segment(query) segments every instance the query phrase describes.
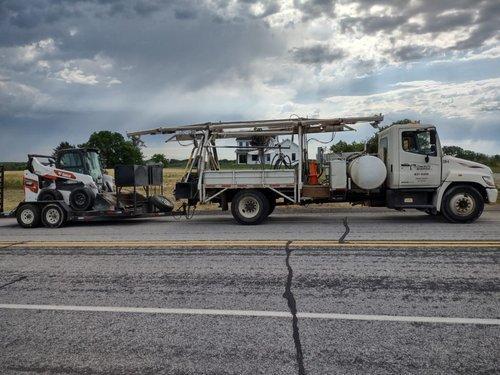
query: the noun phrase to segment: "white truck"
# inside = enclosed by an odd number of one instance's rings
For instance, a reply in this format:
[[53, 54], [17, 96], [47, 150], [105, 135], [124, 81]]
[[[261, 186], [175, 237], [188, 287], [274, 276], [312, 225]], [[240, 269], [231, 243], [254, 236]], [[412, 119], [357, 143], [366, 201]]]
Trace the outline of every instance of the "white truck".
[[[383, 119], [382, 115], [366, 117], [332, 118], [320, 119], [297, 118], [255, 121], [207, 123], [151, 129], [129, 132], [128, 136], [137, 143], [142, 143], [141, 136], [162, 134], [169, 135], [168, 141], [191, 141], [192, 148], [184, 176], [176, 185], [174, 193], [177, 200], [184, 200], [189, 207], [201, 203], [218, 203], [223, 210], [228, 210], [230, 205], [233, 217], [239, 224], [259, 224], [271, 214], [277, 204], [304, 204], [334, 202], [342, 202], [392, 208], [397, 210], [416, 209], [435, 215], [442, 214], [449, 222], [462, 223], [472, 222], [481, 216], [485, 203], [495, 203], [498, 195], [491, 169], [484, 165], [443, 154], [435, 126], [416, 123], [392, 125], [378, 132], [378, 153], [371, 155], [366, 152], [343, 154], [326, 154], [319, 151], [315, 161], [308, 158], [308, 137], [320, 133], [332, 133], [355, 130], [350, 126], [360, 122], [370, 122], [376, 129]], [[249, 149], [262, 153], [273, 148], [281, 150], [275, 141], [280, 135], [298, 139], [300, 153], [296, 166], [285, 163], [268, 166], [263, 161], [261, 169], [238, 170], [220, 170], [217, 149], [237, 147], [215, 142], [222, 139], [251, 138]]]

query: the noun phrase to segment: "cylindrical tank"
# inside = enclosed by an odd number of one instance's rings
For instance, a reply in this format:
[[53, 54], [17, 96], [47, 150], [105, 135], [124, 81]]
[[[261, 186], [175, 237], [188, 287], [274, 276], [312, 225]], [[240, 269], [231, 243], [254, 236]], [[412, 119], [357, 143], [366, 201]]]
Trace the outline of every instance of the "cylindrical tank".
[[348, 173], [354, 183], [362, 189], [374, 189], [379, 187], [385, 181], [387, 174], [386, 167], [382, 160], [374, 156], [365, 155], [355, 159], [348, 164]]

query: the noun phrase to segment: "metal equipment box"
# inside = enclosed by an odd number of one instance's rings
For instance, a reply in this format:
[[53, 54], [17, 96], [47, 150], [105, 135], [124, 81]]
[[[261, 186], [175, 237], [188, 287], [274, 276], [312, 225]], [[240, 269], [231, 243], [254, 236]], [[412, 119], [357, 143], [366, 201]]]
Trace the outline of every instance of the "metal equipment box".
[[187, 182], [177, 182], [175, 186], [174, 195], [176, 200], [183, 199], [192, 199], [196, 197], [197, 191], [197, 181], [191, 181]]
[[133, 186], [146, 186], [149, 184], [148, 177], [148, 167], [141, 165], [116, 165], [115, 168], [115, 185], [120, 187]]
[[159, 186], [163, 185], [163, 169], [162, 165], [161, 165], [155, 164], [157, 165], [147, 165], [148, 173], [148, 185], [155, 186]]
[[347, 176], [346, 159], [333, 159], [335, 160], [330, 160], [329, 173], [330, 189], [333, 190], [338, 190], [336, 189], [345, 190], [347, 187]]

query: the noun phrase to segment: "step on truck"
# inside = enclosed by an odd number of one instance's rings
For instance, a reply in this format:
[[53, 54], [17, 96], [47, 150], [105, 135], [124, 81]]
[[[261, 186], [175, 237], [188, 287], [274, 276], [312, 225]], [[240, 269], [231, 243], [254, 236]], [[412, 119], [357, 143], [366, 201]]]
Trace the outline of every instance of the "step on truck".
[[[174, 195], [177, 200], [182, 200], [189, 207], [207, 203], [216, 203], [224, 210], [230, 210], [235, 220], [241, 224], [259, 224], [272, 213], [276, 205], [294, 205], [317, 204], [332, 202], [347, 202], [375, 207], [386, 207], [398, 210], [416, 209], [425, 212], [431, 216], [441, 215], [451, 223], [471, 223], [481, 216], [485, 204], [496, 202], [498, 193], [493, 179], [492, 170], [484, 165], [443, 154], [436, 126], [418, 123], [394, 124], [378, 132], [378, 149], [376, 153], [360, 152], [335, 154], [319, 148], [315, 160], [308, 157], [308, 142], [319, 134], [330, 134], [354, 130], [354, 124], [367, 122], [377, 129], [383, 120], [382, 114], [366, 117], [327, 118], [323, 119], [296, 118], [254, 121], [206, 123], [178, 126], [166, 126], [153, 129], [128, 132], [128, 136], [137, 144], [142, 144], [141, 137], [147, 135], [163, 135], [167, 137], [166, 142], [190, 143], [191, 149], [184, 176], [176, 183]], [[246, 169], [221, 170], [218, 155], [220, 148], [245, 148], [258, 156], [260, 163], [257, 169]], [[293, 162], [283, 154], [283, 143], [279, 143], [279, 137], [285, 137], [298, 142], [299, 159]], [[277, 161], [270, 163], [264, 156], [268, 150], [275, 150], [278, 156]], [[227, 139], [251, 139], [242, 147], [227, 143]]]
[[[0, 215], [6, 217], [15, 216], [20, 226], [26, 228], [34, 228], [42, 225], [49, 228], [58, 228], [69, 222], [80, 221], [90, 221], [159, 216], [171, 214], [174, 205], [163, 195], [163, 167], [158, 165], [119, 165], [115, 167], [114, 178], [108, 175], [101, 162], [98, 150], [86, 148], [63, 149], [53, 156], [28, 154], [27, 168], [23, 174], [24, 199], [13, 211]], [[1, 202], [3, 207], [4, 176], [2, 167], [0, 177]]]

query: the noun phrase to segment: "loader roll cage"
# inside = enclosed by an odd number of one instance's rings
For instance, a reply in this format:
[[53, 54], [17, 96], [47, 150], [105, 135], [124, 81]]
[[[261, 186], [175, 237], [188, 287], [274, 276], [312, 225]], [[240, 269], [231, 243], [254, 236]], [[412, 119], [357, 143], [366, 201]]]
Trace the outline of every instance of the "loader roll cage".
[[[177, 199], [188, 199], [188, 204], [194, 205], [198, 202], [205, 203], [222, 197], [225, 192], [232, 189], [263, 189], [271, 191], [279, 197], [293, 203], [301, 203], [301, 192], [308, 169], [307, 135], [311, 134], [332, 133], [356, 130], [350, 126], [359, 123], [369, 123], [376, 128], [383, 119], [382, 114], [373, 116], [313, 119], [301, 117], [268, 120], [225, 122], [211, 122], [177, 126], [167, 126], [146, 130], [127, 132], [128, 137], [137, 145], [143, 144], [141, 137], [145, 135], [167, 135], [167, 143], [175, 140], [179, 142], [186, 141], [192, 141], [192, 147], [182, 179], [177, 185], [175, 194]], [[291, 169], [265, 170], [237, 170], [221, 171], [217, 150], [219, 148], [243, 148], [237, 146], [217, 145], [215, 140], [222, 139], [247, 138], [254, 140], [249, 147], [243, 147], [249, 150], [257, 150], [262, 157], [265, 150], [281, 148], [272, 144], [268, 141], [278, 136], [289, 136], [298, 138], [299, 153], [297, 163]]]

